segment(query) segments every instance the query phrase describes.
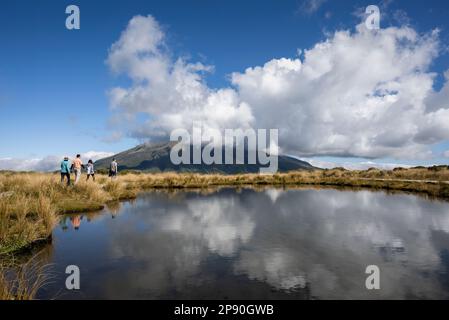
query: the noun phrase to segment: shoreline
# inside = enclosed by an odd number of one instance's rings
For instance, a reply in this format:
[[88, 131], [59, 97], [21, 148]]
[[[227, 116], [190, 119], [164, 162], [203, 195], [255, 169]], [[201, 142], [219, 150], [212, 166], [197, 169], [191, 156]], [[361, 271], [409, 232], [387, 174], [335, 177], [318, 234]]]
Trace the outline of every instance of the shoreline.
[[[319, 187], [361, 189], [380, 191], [395, 191], [427, 196], [438, 200], [449, 201], [449, 169], [445, 168], [438, 170], [421, 168], [386, 171], [374, 169], [363, 171], [351, 171], [340, 169], [313, 171], [299, 171], [269, 175], [249, 174], [230, 175], [182, 173], [159, 173], [155, 174], [135, 172], [122, 173], [117, 180], [111, 180], [103, 175], [98, 175], [96, 183], [81, 181], [78, 185], [67, 187], [59, 184], [57, 175], [50, 173], [0, 173], [0, 218], [3, 226], [0, 244], [0, 256], [17, 254], [37, 241], [48, 241], [57, 222], [62, 215], [97, 211], [104, 209], [108, 203], [135, 199], [142, 192], [154, 190], [185, 190], [227, 187], [245, 187], [249, 188], [266, 187]], [[21, 238], [22, 233], [30, 236]]]

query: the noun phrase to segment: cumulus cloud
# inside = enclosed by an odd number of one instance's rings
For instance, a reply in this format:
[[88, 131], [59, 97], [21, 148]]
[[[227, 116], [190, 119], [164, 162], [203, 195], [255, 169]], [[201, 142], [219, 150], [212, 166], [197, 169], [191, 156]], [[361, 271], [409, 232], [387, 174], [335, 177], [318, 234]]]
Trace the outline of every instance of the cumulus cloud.
[[[58, 170], [60, 163], [64, 156], [51, 155], [41, 158], [26, 159], [12, 158], [0, 158], [0, 170], [27, 171], [40, 171], [45, 172]], [[102, 158], [108, 157], [113, 155], [114, 153], [93, 151], [90, 151], [85, 153], [81, 154], [83, 162], [87, 162], [90, 158], [95, 161]]]
[[94, 161], [104, 158], [112, 156], [115, 153], [100, 151], [88, 151], [88, 152], [81, 154], [81, 158], [86, 161], [87, 161], [90, 159]]
[[314, 166], [325, 169], [331, 169], [339, 167], [342, 167], [349, 170], [366, 170], [372, 168], [376, 168], [384, 170], [391, 170], [400, 167], [405, 168], [409, 168], [413, 166], [396, 163], [380, 163], [371, 161], [351, 162], [347, 162], [343, 161], [341, 162], [337, 162], [325, 161], [317, 159], [309, 159], [301, 159], [308, 162]]
[[172, 61], [169, 53], [165, 50], [164, 39], [164, 33], [154, 18], [150, 16], [146, 17], [136, 16], [130, 22], [118, 41], [111, 46], [107, 62], [112, 71], [128, 75], [134, 83], [130, 88], [117, 87], [110, 90], [110, 97], [113, 110], [119, 109], [128, 121], [132, 121], [139, 112], [147, 115], [151, 118], [145, 124], [132, 127], [131, 135], [138, 138], [165, 136], [175, 128], [191, 128], [193, 122], [201, 122], [206, 128], [248, 128], [253, 118], [249, 106], [238, 98], [238, 93], [232, 89], [212, 90], [206, 86], [203, 80], [203, 74], [211, 71], [212, 67], [197, 63], [189, 63], [182, 58]]
[[0, 170], [28, 171], [49, 171], [56, 170], [60, 161], [61, 161], [61, 157], [53, 156], [48, 156], [43, 158], [26, 159], [8, 158], [4, 158], [0, 159]]
[[[438, 30], [421, 35], [408, 26], [392, 27], [375, 31], [367, 30], [362, 23], [353, 32], [346, 30], [337, 31], [305, 52], [304, 58], [285, 58], [273, 59], [261, 66], [248, 67], [244, 72], [235, 72], [230, 76], [231, 87], [211, 90], [203, 80], [213, 67], [191, 62], [181, 57], [174, 60], [165, 43], [165, 33], [153, 17], [135, 16], [110, 49], [107, 63], [112, 71], [126, 75], [133, 81], [129, 87], [117, 87], [110, 90], [111, 109], [125, 120], [132, 137], [150, 139], [167, 139], [171, 131], [178, 128], [190, 129], [193, 123], [201, 123], [205, 129], [262, 128], [276, 128], [280, 129], [279, 146], [282, 151], [304, 157], [321, 156], [351, 156], [372, 159], [386, 157], [405, 159], [422, 159], [431, 157], [430, 145], [449, 139], [449, 122], [448, 83], [437, 93], [433, 88], [435, 74], [429, 71], [429, 66], [438, 55], [439, 47]], [[142, 114], [147, 120], [142, 123]]]

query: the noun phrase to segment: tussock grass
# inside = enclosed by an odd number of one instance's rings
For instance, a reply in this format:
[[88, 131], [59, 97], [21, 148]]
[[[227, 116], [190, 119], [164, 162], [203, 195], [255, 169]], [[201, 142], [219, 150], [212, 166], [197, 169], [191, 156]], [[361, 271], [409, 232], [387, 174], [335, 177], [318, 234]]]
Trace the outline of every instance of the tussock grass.
[[270, 175], [250, 174], [231, 175], [209, 174], [192, 174], [184, 173], [180, 174], [172, 173], [144, 174], [137, 175], [131, 174], [119, 178], [126, 182], [128, 187], [138, 190], [143, 189], [172, 188], [206, 188], [216, 186], [264, 186], [268, 185], [281, 186], [308, 185], [339, 186], [370, 188], [421, 192], [438, 197], [447, 198], [449, 185], [449, 169], [444, 167], [440, 169], [407, 169], [386, 171], [374, 169], [363, 171], [352, 171], [341, 169], [290, 172]]
[[47, 263], [48, 259], [48, 250], [42, 250], [42, 251], [30, 257], [26, 257], [28, 261], [16, 261], [13, 256], [8, 259], [0, 260], [0, 300], [30, 300], [35, 298], [38, 290], [45, 286], [51, 280], [52, 276], [49, 270], [50, 264]]
[[82, 212], [102, 209], [107, 202], [136, 197], [136, 192], [132, 190], [123, 182], [112, 182], [106, 177], [98, 177], [97, 182], [87, 181], [81, 181], [75, 186], [68, 187], [59, 181], [59, 175], [39, 173], [0, 173], [0, 255], [22, 249], [37, 241], [49, 238], [54, 227], [58, 221], [58, 214]]

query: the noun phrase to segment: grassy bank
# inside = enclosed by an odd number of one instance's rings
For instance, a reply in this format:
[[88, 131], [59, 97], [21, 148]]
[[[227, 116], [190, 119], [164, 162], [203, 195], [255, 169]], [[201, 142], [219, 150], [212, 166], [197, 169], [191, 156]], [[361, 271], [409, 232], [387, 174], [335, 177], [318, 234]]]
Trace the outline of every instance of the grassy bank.
[[19, 256], [8, 256], [0, 260], [0, 300], [30, 300], [35, 298], [39, 289], [43, 287], [52, 280], [52, 274], [49, 269], [51, 265], [49, 263], [52, 252], [52, 247], [49, 243], [34, 246], [32, 250], [27, 251]]
[[58, 214], [90, 211], [101, 209], [107, 202], [133, 198], [142, 190], [157, 189], [206, 188], [217, 186], [288, 186], [307, 185], [340, 186], [417, 192], [439, 198], [449, 199], [449, 169], [445, 167], [401, 169], [386, 171], [373, 169], [365, 171], [350, 171], [341, 169], [293, 172], [284, 174], [265, 175], [253, 174], [228, 175], [212, 174], [186, 174], [168, 173], [150, 174], [138, 172], [123, 174], [114, 182], [103, 175], [99, 175], [96, 182], [82, 180], [77, 186], [67, 187], [60, 184], [58, 174], [28, 173], [0, 173], [0, 254], [10, 253], [24, 248], [37, 241], [47, 239], [58, 219]]
[[118, 200], [135, 197], [134, 191], [127, 189], [125, 183], [117, 181], [112, 182], [106, 177], [98, 177], [97, 183], [81, 181], [77, 186], [67, 187], [59, 183], [59, 177], [54, 174], [30, 173], [0, 173], [0, 254], [4, 254], [22, 249], [37, 241], [44, 241], [50, 236], [53, 228], [57, 222], [59, 214], [101, 209], [109, 201]]

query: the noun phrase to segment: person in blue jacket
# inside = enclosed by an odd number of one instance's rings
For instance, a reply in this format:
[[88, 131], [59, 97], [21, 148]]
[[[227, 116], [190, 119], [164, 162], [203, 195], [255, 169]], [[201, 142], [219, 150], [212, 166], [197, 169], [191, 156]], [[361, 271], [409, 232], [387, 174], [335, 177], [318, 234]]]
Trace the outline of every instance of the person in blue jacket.
[[61, 183], [65, 182], [64, 181], [64, 178], [67, 177], [67, 185], [70, 186], [70, 169], [69, 158], [67, 157], [65, 157], [63, 161], [61, 163], [61, 172], [60, 170], [61, 176]]

